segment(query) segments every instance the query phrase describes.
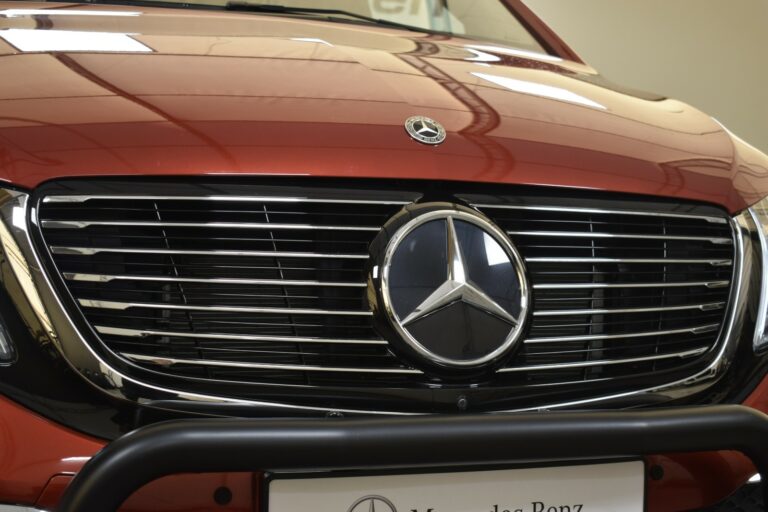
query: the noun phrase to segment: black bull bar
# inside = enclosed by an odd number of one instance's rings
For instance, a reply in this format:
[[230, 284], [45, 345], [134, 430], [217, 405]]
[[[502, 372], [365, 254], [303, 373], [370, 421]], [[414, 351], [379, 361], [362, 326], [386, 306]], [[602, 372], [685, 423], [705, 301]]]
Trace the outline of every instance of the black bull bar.
[[58, 508], [57, 512], [114, 511], [136, 490], [146, 483], [164, 476], [178, 473], [417, 468], [438, 467], [462, 467], [535, 461], [564, 461], [700, 451], [739, 450], [751, 459], [762, 476], [763, 496], [768, 496], [768, 415], [737, 404], [635, 411], [514, 413], [490, 415], [421, 416], [300, 420], [290, 419], [196, 419], [169, 421], [138, 429], [112, 442], [89, 461], [72, 481]]

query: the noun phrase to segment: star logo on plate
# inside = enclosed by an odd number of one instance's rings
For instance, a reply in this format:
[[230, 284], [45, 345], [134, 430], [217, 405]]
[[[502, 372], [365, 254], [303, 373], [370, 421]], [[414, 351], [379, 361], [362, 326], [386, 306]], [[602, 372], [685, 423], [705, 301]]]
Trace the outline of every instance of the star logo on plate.
[[372, 495], [370, 496], [366, 496], [357, 500], [353, 504], [348, 510], [348, 512], [398, 512], [390, 500], [381, 496]]

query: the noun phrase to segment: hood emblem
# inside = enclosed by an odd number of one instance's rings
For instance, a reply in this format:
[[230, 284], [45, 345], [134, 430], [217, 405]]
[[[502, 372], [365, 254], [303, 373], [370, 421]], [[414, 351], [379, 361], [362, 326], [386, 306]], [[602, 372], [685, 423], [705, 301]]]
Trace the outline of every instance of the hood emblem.
[[407, 119], [405, 123], [405, 128], [409, 135], [415, 140], [424, 144], [437, 145], [443, 142], [446, 138], [446, 132], [443, 126], [436, 121], [430, 118], [422, 116], [412, 116]]
[[521, 334], [529, 300], [528, 286], [522, 258], [504, 232], [480, 215], [465, 209], [437, 209], [418, 215], [401, 227], [390, 240], [384, 257], [381, 287], [382, 297], [389, 320], [402, 339], [420, 356], [433, 364], [456, 368], [470, 368], [496, 361], [515, 345]]

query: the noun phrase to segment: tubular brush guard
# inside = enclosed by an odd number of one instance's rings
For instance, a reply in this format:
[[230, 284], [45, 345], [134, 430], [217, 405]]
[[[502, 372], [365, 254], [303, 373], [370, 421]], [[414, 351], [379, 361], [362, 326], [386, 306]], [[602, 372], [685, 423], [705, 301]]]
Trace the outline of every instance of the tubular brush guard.
[[371, 419], [284, 420], [230, 419], [194, 419], [165, 422], [138, 429], [112, 442], [87, 463], [73, 481], [62, 500], [57, 512], [114, 511], [136, 490], [146, 483], [167, 475], [179, 473], [244, 471], [383, 469], [429, 467], [462, 467], [538, 460], [563, 461], [697, 451], [736, 450], [750, 457], [762, 475], [763, 494], [768, 496], [768, 415], [743, 406], [725, 405], [667, 409], [650, 411], [517, 413], [486, 415], [390, 417]]

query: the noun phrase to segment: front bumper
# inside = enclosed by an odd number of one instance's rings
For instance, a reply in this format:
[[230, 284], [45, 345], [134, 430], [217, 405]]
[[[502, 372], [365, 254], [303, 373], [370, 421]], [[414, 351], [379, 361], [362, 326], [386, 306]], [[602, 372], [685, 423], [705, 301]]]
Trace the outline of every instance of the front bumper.
[[180, 473], [240, 471], [298, 470], [302, 471], [440, 468], [550, 461], [561, 462], [670, 453], [728, 450], [740, 451], [750, 458], [763, 476], [763, 493], [768, 494], [768, 416], [747, 406], [724, 405], [645, 411], [606, 412], [569, 412], [468, 416], [437, 416], [373, 419], [285, 420], [201, 419], [164, 422], [139, 429], [111, 443], [86, 464], [71, 483], [58, 508], [58, 512], [71, 512], [91, 510], [114, 511], [139, 487], [163, 476]]

